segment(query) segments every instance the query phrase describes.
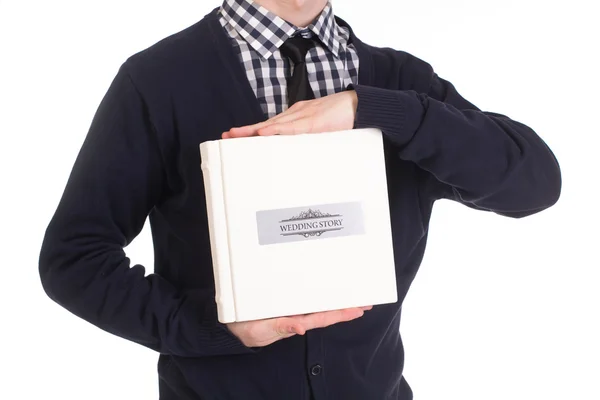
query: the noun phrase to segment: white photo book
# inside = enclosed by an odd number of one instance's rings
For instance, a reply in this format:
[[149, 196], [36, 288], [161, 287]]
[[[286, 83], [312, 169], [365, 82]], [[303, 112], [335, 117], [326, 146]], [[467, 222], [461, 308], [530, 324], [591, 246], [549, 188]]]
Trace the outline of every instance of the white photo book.
[[397, 302], [397, 293], [382, 132], [377, 129], [356, 129], [345, 131], [313, 134], [260, 136], [209, 141], [200, 144], [201, 165], [204, 181], [219, 322], [225, 323], [253, 320]]

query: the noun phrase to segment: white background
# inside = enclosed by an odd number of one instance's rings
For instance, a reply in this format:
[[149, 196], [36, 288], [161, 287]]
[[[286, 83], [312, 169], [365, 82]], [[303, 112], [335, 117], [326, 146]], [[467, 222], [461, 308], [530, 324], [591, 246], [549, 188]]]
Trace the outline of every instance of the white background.
[[[440, 75], [454, 83], [461, 94], [484, 110], [499, 112], [529, 124], [548, 142], [561, 162], [564, 182], [562, 198], [554, 208], [520, 221], [490, 215], [447, 202], [439, 202], [434, 209], [428, 252], [404, 306], [403, 333], [406, 351], [405, 374], [418, 400], [548, 399], [600, 400], [600, 285], [598, 186], [599, 105], [598, 16], [591, 0], [554, 1], [410, 0], [334, 1], [335, 13], [351, 23], [357, 35], [370, 44], [406, 50], [431, 63]], [[8, 399], [157, 399], [156, 353], [103, 332], [66, 312], [47, 298], [38, 280], [37, 260], [43, 233], [54, 211], [95, 110], [121, 63], [130, 55], [190, 25], [219, 4], [219, 0], [157, 0], [50, 1], [0, 0], [0, 208], [0, 256], [2, 272], [0, 296], [2, 397]], [[127, 251], [133, 262], [152, 267], [150, 232], [146, 229]]]

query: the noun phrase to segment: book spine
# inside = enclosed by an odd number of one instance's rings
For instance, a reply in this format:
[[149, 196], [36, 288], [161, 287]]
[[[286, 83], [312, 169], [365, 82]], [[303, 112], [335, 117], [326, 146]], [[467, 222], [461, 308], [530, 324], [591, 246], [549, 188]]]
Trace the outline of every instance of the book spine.
[[203, 175], [207, 208], [212, 259], [215, 282], [215, 297], [219, 322], [228, 323], [236, 321], [235, 303], [231, 271], [225, 202], [222, 175], [222, 168], [219, 141], [210, 141], [200, 144], [201, 167]]

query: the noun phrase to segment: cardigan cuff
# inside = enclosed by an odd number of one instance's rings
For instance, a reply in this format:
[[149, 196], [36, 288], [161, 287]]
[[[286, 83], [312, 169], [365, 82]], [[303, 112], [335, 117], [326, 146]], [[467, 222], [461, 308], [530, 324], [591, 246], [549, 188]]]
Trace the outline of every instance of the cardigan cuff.
[[[226, 324], [221, 323], [217, 319], [217, 310], [216, 303], [212, 302], [208, 305], [209, 314], [214, 315], [214, 325], [210, 328], [210, 332], [207, 342], [200, 345], [203, 347], [212, 349], [211, 353], [218, 355], [239, 354], [250, 354], [258, 352], [262, 349], [260, 348], [247, 347], [241, 340], [230, 331]], [[212, 325], [210, 321], [208, 325]]]
[[397, 146], [404, 146], [410, 141], [420, 125], [424, 112], [424, 108], [420, 96], [411, 91], [390, 90], [360, 85], [350, 85], [348, 89], [357, 91], [358, 103], [354, 128], [378, 128], [383, 132], [384, 136]]

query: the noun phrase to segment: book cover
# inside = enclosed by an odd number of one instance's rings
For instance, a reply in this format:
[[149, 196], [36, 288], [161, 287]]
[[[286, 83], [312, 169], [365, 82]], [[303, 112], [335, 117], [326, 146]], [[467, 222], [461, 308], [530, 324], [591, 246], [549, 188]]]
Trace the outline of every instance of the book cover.
[[357, 129], [348, 131], [312, 134], [240, 138], [210, 141], [200, 144], [201, 166], [204, 179], [219, 321], [223, 323], [252, 320], [396, 302], [397, 294], [382, 134], [378, 129]]

